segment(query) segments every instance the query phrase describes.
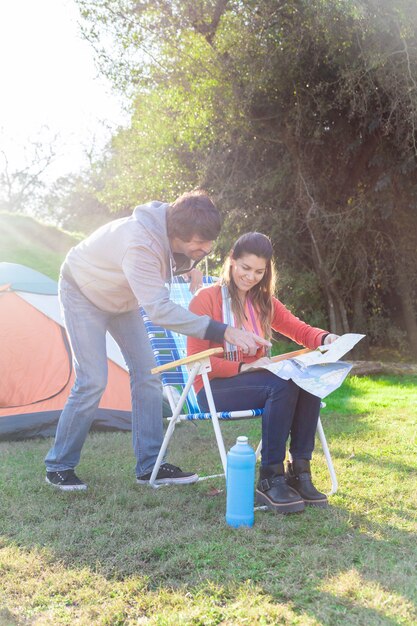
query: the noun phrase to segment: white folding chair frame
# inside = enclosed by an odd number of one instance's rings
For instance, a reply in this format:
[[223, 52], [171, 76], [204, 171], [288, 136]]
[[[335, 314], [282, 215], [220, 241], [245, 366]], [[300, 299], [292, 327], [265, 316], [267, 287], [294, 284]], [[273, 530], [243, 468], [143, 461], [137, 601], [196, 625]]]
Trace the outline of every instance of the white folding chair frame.
[[[197, 375], [201, 375], [205, 391], [211, 419], [222, 464], [224, 473], [198, 478], [202, 480], [225, 475], [227, 466], [227, 456], [219, 421], [219, 416], [215, 404], [208, 375], [211, 370], [210, 356], [223, 352], [223, 348], [215, 348], [153, 368], [151, 373], [158, 374], [181, 365], [185, 365], [188, 372], [188, 378], [179, 398], [174, 398], [173, 392], [168, 392], [168, 399], [173, 413], [169, 420], [169, 424], [150, 479], [150, 485], [155, 488], [159, 486], [155, 481], [177, 423], [181, 421], [187, 421], [187, 417], [181, 413], [184, 404], [190, 389]], [[317, 431], [326, 461], [331, 481], [331, 489], [328, 495], [332, 495], [337, 492], [338, 484], [337, 479], [329, 449], [320, 418], [317, 425]], [[252, 410], [231, 412], [231, 419], [243, 418], [252, 416]], [[256, 450], [256, 459], [260, 456], [262, 444], [262, 438]]]
[[[186, 365], [189, 373], [188, 379], [179, 398], [175, 401], [172, 394], [168, 394], [168, 399], [173, 410], [173, 415], [169, 418], [169, 424], [153, 470], [150, 479], [150, 485], [154, 487], [158, 486], [155, 481], [157, 475], [176, 425], [183, 417], [181, 412], [190, 389], [197, 375], [201, 374], [204, 382], [204, 386], [209, 388], [209, 395], [208, 400], [212, 422], [221, 459], [224, 471], [226, 472], [227, 457], [223, 439], [207, 373], [211, 371], [210, 356], [217, 353], [222, 352], [222, 348], [214, 348], [186, 358], [174, 361], [166, 365], [157, 367], [152, 369], [152, 373], [160, 373], [169, 369], [175, 368], [179, 365]], [[203, 478], [209, 478], [213, 476]]]

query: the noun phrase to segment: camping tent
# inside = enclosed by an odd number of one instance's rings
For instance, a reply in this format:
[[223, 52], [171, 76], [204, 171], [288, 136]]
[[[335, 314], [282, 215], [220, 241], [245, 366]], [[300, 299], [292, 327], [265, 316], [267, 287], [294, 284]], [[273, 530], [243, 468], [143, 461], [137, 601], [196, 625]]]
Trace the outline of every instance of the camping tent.
[[[0, 440], [16, 440], [39, 436], [50, 436], [54, 434], [57, 422], [74, 380], [70, 348], [61, 316], [57, 293], [57, 283], [39, 272], [21, 265], [1, 262], [0, 267]], [[131, 409], [129, 377], [123, 358], [117, 345], [108, 334], [107, 341], [108, 365], [108, 384], [93, 422], [92, 428], [102, 430], [131, 430]]]

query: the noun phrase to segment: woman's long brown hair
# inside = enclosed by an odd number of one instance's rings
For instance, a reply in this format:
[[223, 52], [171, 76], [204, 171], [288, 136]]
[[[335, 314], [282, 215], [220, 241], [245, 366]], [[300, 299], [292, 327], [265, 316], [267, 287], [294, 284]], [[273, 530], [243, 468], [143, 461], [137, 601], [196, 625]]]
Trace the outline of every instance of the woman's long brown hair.
[[242, 325], [245, 318], [244, 308], [238, 294], [238, 290], [232, 276], [231, 259], [235, 260], [239, 259], [245, 255], [252, 254], [266, 261], [266, 268], [262, 280], [249, 290], [248, 294], [254, 307], [258, 314], [263, 333], [266, 338], [270, 338], [271, 334], [272, 302], [272, 298], [275, 288], [275, 270], [272, 259], [273, 253], [272, 245], [270, 240], [267, 236], [257, 232], [251, 232], [243, 235], [236, 241], [228, 257], [223, 266], [221, 274], [221, 284], [227, 285], [231, 298], [231, 304], [234, 315], [238, 324]]

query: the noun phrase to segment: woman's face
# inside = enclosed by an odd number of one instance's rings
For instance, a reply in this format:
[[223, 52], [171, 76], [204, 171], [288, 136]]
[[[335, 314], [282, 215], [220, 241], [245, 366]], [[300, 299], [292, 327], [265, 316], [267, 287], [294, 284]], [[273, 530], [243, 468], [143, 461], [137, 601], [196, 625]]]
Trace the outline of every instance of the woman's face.
[[245, 294], [253, 287], [261, 281], [266, 271], [268, 261], [265, 259], [252, 254], [246, 254], [237, 259], [231, 259], [231, 270], [232, 278], [237, 288], [240, 292]]

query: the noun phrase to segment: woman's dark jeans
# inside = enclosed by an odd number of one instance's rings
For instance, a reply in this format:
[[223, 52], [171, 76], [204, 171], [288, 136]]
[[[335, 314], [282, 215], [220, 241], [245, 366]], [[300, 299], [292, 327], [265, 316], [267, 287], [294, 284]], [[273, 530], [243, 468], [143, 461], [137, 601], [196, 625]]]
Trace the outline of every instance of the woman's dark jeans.
[[[321, 399], [303, 390], [290, 380], [284, 380], [266, 370], [243, 373], [229, 378], [219, 378], [211, 380], [211, 386], [216, 407], [218, 411], [227, 411], [242, 410], [254, 408], [263, 408], [262, 425], [262, 466], [276, 464], [284, 461], [286, 452], [286, 442], [290, 436], [290, 443], [289, 450], [293, 459], [311, 459], [315, 441], [315, 434], [319, 415]], [[198, 400], [202, 411], [209, 411], [204, 388], [198, 394]]]

